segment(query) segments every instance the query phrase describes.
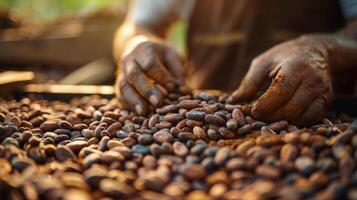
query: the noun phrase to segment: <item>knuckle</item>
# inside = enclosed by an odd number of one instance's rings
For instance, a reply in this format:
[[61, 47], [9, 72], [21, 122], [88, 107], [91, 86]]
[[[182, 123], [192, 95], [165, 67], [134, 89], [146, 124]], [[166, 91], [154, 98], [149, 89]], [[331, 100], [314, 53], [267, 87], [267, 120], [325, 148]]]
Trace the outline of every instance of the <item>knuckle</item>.
[[320, 74], [316, 73], [312, 75], [311, 78], [312, 82], [315, 84], [323, 84], [324, 83], [324, 79]]
[[294, 71], [306, 72], [311, 73], [309, 72], [308, 71], [308, 66], [305, 61], [306, 59], [300, 56], [301, 55], [292, 54], [287, 57], [284, 63], [284, 66], [288, 68], [289, 70]]
[[156, 51], [156, 49], [152, 43], [150, 42], [142, 42], [144, 43], [140, 43], [131, 53], [132, 57], [138, 58], [140, 59], [150, 57], [151, 59], [152, 55], [155, 55]]
[[259, 57], [254, 58], [251, 63], [251, 67], [254, 68], [256, 68], [262, 66], [264, 58], [263, 60], [262, 56], [257, 56]]
[[292, 82], [291, 81], [287, 81], [285, 76], [281, 74], [279, 75], [278, 75], [274, 81], [273, 85], [272, 86], [277, 88], [278, 90], [281, 94], [281, 95], [285, 95], [289, 94], [289, 93], [293, 88]]
[[146, 59], [151, 60], [155, 58], [155, 56], [159, 54], [159, 50], [155, 44], [151, 42], [148, 42], [143, 44], [144, 45], [140, 50], [140, 54], [143, 59]]
[[291, 84], [289, 83], [285, 83], [281, 84], [279, 89], [280, 89], [281, 94], [284, 95], [288, 94], [291, 89]]
[[144, 60], [143, 61], [141, 66], [144, 70], [149, 71], [155, 69], [156, 63], [155, 56], [151, 54], [148, 54]]
[[286, 96], [284, 95], [288, 94], [289, 89], [284, 85], [283, 84], [280, 88], [281, 97], [282, 96]]
[[262, 67], [270, 65], [269, 64], [274, 62], [275, 58], [275, 57], [272, 51], [270, 50], [267, 51], [259, 55], [253, 59], [251, 63], [251, 67], [259, 67], [257, 68]]
[[140, 74], [140, 71], [135, 67], [129, 67], [127, 73], [127, 77], [129, 81], [135, 81], [139, 78]]
[[153, 43], [149, 41], [147, 41], [140, 43], [137, 47], [137, 49], [141, 49], [141, 50], [145, 49], [146, 50], [150, 50], [154, 49], [154, 45]]
[[156, 49], [152, 46], [150, 45], [151, 46], [146, 46], [146, 48], [143, 48], [142, 51], [143, 56], [148, 57], [146, 58], [152, 59], [157, 53]]

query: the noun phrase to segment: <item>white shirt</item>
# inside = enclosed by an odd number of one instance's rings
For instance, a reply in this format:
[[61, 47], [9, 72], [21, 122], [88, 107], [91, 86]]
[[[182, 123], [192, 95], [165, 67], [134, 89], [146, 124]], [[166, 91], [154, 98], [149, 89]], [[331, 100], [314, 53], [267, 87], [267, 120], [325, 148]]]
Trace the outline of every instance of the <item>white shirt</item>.
[[[188, 19], [190, 16], [196, 0], [131, 0], [131, 4], [129, 16], [133, 21], [140, 24], [144, 24], [148, 26], [167, 22], [171, 20], [180, 19]], [[346, 19], [357, 16], [357, 0], [339, 0], [341, 6], [342, 12]]]

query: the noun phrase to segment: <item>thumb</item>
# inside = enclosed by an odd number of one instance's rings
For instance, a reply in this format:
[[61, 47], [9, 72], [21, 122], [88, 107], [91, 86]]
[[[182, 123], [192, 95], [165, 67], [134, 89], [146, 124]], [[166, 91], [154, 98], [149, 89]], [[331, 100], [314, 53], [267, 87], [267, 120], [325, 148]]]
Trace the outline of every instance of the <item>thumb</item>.
[[243, 79], [238, 89], [232, 93], [232, 94], [228, 100], [229, 102], [233, 103], [241, 101], [247, 101], [252, 99], [256, 94], [268, 76], [269, 68], [270, 64], [271, 64], [270, 60], [260, 56], [261, 57], [258, 57], [253, 60], [247, 73]]

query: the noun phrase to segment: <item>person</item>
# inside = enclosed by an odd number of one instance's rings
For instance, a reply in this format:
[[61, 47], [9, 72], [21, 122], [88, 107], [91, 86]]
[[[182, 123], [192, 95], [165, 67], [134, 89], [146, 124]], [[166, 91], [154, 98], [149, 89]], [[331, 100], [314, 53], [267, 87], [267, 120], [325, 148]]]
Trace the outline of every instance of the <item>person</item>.
[[[322, 118], [333, 98], [333, 89], [332, 80], [339, 80], [337, 75], [350, 85], [356, 80], [357, 52], [357, 0], [293, 0], [289, 1], [283, 0], [218, 0], [132, 0], [125, 21], [116, 33], [114, 41], [114, 56], [119, 67], [116, 84], [117, 95], [125, 105], [140, 114], [148, 113], [149, 106], [157, 107], [161, 105], [164, 94], [160, 88], [164, 87], [169, 90], [176, 86], [187, 83], [192, 89], [216, 89], [233, 92], [228, 100], [233, 103], [257, 99], [252, 105], [251, 115], [258, 120], [272, 121], [285, 119], [298, 125], [311, 125]], [[168, 31], [172, 24], [181, 19], [187, 21], [188, 27], [187, 41], [188, 55], [184, 66], [182, 59], [175, 49], [166, 40]], [[266, 90], [259, 97], [259, 91], [262, 87]], [[264, 88], [268, 80], [269, 86]]]

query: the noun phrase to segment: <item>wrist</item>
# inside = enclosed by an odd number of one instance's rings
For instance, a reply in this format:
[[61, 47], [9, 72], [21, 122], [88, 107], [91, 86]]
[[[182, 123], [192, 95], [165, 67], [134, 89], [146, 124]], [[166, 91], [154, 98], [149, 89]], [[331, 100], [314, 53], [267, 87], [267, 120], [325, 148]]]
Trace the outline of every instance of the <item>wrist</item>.
[[324, 56], [329, 64], [330, 68], [332, 72], [344, 72], [349, 71], [355, 67], [357, 63], [356, 55], [357, 53], [357, 42], [348, 37], [338, 34], [313, 34], [311, 35], [305, 35], [300, 37], [299, 40], [303, 41], [310, 45], [314, 46], [318, 48], [320, 52], [324, 52]]
[[309, 35], [304, 35], [299, 37], [297, 40], [305, 45], [309, 46], [313, 51], [317, 51], [323, 56], [327, 59], [328, 59], [330, 54], [333, 49], [332, 47], [331, 49], [331, 44], [333, 39], [330, 35], [322, 34], [307, 34]]
[[144, 42], [151, 41], [159, 40], [159, 38], [142, 27], [136, 26], [137, 25], [130, 23], [132, 22], [126, 22], [116, 31], [113, 43], [113, 55], [115, 59], [116, 62], [119, 63], [123, 56], [127, 55], [128, 51], [130, 53], [135, 47]]
[[336, 50], [334, 47], [335, 39], [333, 35], [323, 34], [310, 34], [308, 35], [304, 35], [298, 38], [297, 40], [307, 46], [310, 51], [311, 51], [311, 55], [317, 55], [325, 61], [328, 66], [329, 70], [336, 70], [333, 68], [337, 67], [335, 65], [334, 55]]
[[123, 51], [121, 53], [120, 57], [121, 59], [127, 55], [131, 52], [139, 45], [145, 42], [146, 42], [150, 41], [149, 37], [148, 37], [144, 35], [137, 35], [128, 39], [123, 45]]
[[147, 42], [158, 43], [163, 43], [162, 39], [159, 38], [155, 36], [144, 34], [140, 34], [142, 35], [136, 35], [132, 37], [129, 38], [123, 45], [123, 50], [121, 54], [121, 58], [127, 55], [131, 52], [138, 46], [143, 43]]

